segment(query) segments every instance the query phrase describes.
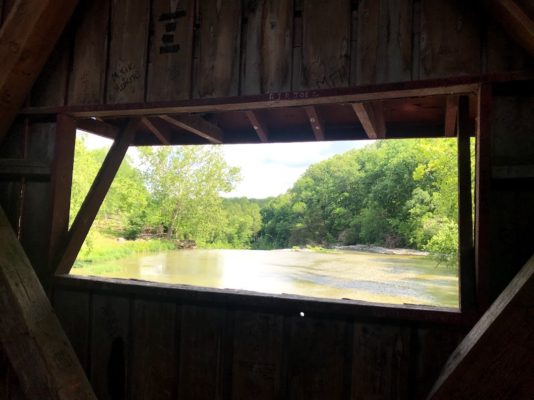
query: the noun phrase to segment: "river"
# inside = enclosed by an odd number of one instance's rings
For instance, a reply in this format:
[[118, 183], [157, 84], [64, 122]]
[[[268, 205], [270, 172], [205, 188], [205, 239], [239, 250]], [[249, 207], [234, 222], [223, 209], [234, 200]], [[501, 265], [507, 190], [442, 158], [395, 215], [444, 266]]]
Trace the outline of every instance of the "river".
[[226, 289], [240, 289], [265, 293], [301, 295], [324, 298], [361, 300], [381, 303], [430, 305], [444, 307], [458, 307], [458, 280], [455, 269], [438, 266], [432, 258], [421, 256], [387, 255], [349, 251], [322, 252], [281, 250], [262, 251], [258, 250], [197, 250], [179, 250], [132, 256], [104, 263], [87, 265], [81, 268], [74, 268], [70, 273], [76, 275], [89, 275], [190, 285]]

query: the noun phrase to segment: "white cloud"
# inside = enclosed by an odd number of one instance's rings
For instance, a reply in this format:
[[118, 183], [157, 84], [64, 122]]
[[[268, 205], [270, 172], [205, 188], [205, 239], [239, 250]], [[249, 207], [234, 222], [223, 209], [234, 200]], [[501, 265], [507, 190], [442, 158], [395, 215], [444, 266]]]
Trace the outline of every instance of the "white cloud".
[[[340, 142], [315, 142], [293, 143], [257, 144], [229, 145], [223, 145], [222, 149], [225, 158], [228, 163], [241, 169], [242, 180], [231, 193], [224, 194], [225, 197], [237, 197], [264, 198], [285, 193], [306, 170], [310, 165], [326, 159], [354, 148], [361, 148], [373, 141], [342, 141]], [[90, 148], [109, 147], [112, 141], [92, 134], [85, 134], [86, 145]], [[135, 161], [138, 158], [136, 152], [130, 149], [129, 153]]]

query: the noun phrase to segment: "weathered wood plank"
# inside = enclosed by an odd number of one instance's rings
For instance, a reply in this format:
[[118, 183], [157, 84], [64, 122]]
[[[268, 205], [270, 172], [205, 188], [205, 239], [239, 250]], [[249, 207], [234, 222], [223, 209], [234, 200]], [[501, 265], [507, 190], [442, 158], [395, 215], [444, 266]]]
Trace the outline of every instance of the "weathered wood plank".
[[476, 305], [476, 280], [474, 260], [473, 225], [472, 185], [471, 182], [471, 143], [472, 129], [469, 123], [469, 99], [465, 96], [461, 96], [459, 100], [458, 113], [458, 135], [457, 139], [458, 147], [458, 227], [459, 235], [458, 240], [459, 250], [458, 261], [460, 292], [460, 307], [463, 312], [471, 311], [475, 309]]
[[46, 180], [50, 179], [50, 173], [51, 171], [49, 166], [41, 162], [35, 162], [22, 159], [12, 159], [2, 158], [0, 161], [0, 180], [9, 179], [17, 180], [23, 177], [27, 180]]
[[217, 126], [196, 115], [185, 115], [173, 116], [163, 115], [159, 117], [170, 124], [199, 136], [214, 144], [221, 144], [223, 137], [223, 131]]
[[260, 1], [246, 1], [244, 13], [247, 20], [246, 31], [246, 40], [245, 59], [241, 81], [241, 94], [253, 94], [274, 92], [291, 90], [291, 52], [293, 40], [293, 1], [273, 0], [262, 0]]
[[37, 107], [42, 106], [61, 106], [67, 103], [67, 88], [69, 77], [70, 60], [72, 39], [72, 26], [68, 24], [43, 68], [32, 89], [30, 97], [30, 104]]
[[239, 77], [239, 60], [241, 17], [241, 0], [230, 0], [223, 2], [216, 0], [206, 0], [199, 3], [200, 22], [198, 68], [194, 73], [195, 87], [193, 97], [210, 97], [233, 96], [238, 95]]
[[[21, 233], [20, 240], [32, 265], [43, 285], [45, 285], [49, 276], [48, 263], [49, 239], [50, 230], [51, 190], [50, 182], [27, 181], [25, 185], [21, 221]], [[27, 159], [44, 163], [49, 167], [54, 156], [55, 125], [51, 123], [45, 124], [32, 124], [28, 126], [27, 147]]]
[[477, 283], [477, 303], [479, 311], [484, 311], [490, 306], [490, 273], [491, 223], [490, 205], [491, 187], [491, 170], [492, 166], [491, 157], [491, 125], [492, 89], [490, 84], [483, 84], [480, 88], [477, 98], [476, 144], [475, 183], [475, 263]]
[[50, 228], [48, 248], [48, 270], [50, 274], [54, 273], [54, 263], [56, 254], [60, 251], [61, 246], [67, 239], [69, 225], [70, 205], [76, 135], [76, 121], [72, 118], [61, 114], [57, 116], [56, 125], [56, 129], [54, 137], [54, 155], [52, 163], [52, 173], [50, 187], [51, 198], [50, 215]]
[[369, 102], [367, 103], [353, 103], [352, 106], [369, 139], [384, 139], [386, 136], [386, 127], [383, 109], [381, 102]]
[[61, 2], [46, 0], [18, 0], [14, 5], [6, 20], [0, 30], [0, 73], [0, 144], [24, 101], [53, 48], [74, 9], [77, 2], [73, 0], [68, 0]]
[[285, 322], [291, 324], [289, 343], [287, 348], [289, 360], [287, 375], [288, 383], [289, 399], [340, 399], [344, 398], [343, 384], [344, 380], [344, 358], [348, 355], [346, 351], [345, 335], [346, 323], [338, 321], [296, 317], [292, 317]]
[[111, 34], [109, 57], [109, 65], [107, 73], [106, 94], [106, 102], [111, 104], [144, 101], [145, 94], [148, 42], [148, 32], [150, 9], [150, 0], [144, 0], [131, 1], [127, 0], [113, 0], [111, 10]]
[[349, 79], [350, 31], [351, 17], [350, 0], [337, 1], [335, 8], [331, 2], [318, 0], [303, 1], [303, 24], [302, 87], [306, 89], [329, 88], [348, 86]]
[[459, 96], [455, 95], [451, 95], [446, 97], [445, 111], [444, 132], [444, 137], [452, 137], [456, 136], [456, 129], [458, 114], [458, 108]]
[[92, 299], [91, 342], [90, 356], [91, 362], [91, 368], [90, 375], [94, 390], [99, 400], [105, 400], [126, 399], [129, 358], [130, 339], [130, 302], [128, 298], [117, 296], [108, 296], [100, 294], [95, 294]]
[[144, 399], [148, 400], [157, 399], [177, 399], [177, 380], [178, 372], [176, 366], [178, 365], [176, 336], [178, 330], [176, 324], [177, 315], [175, 303], [135, 300], [133, 305], [132, 326], [132, 332], [131, 365], [129, 383], [129, 399]]
[[350, 56], [356, 58], [357, 68], [356, 74], [357, 78], [356, 82], [360, 85], [367, 84], [405, 81], [411, 79], [412, 61], [413, 0], [392, 1], [388, 0], [364, 0], [359, 3], [358, 19], [357, 48], [358, 53]]
[[283, 345], [283, 316], [245, 311], [236, 313], [235, 321], [232, 377], [232, 399], [274, 399], [281, 398], [282, 365]]
[[256, 133], [262, 142], [267, 142], [269, 137], [269, 131], [263, 119], [259, 116], [257, 112], [251, 111], [246, 111], [245, 114], [247, 117]]
[[322, 119], [319, 115], [316, 106], [306, 106], [305, 109], [307, 115], [312, 129], [314, 133], [316, 140], [319, 141], [325, 140], [325, 131], [324, 124]]
[[139, 121], [135, 119], [130, 121], [115, 141], [108, 153], [69, 231], [64, 245], [55, 258], [55, 269], [57, 273], [68, 273], [72, 266], [91, 226], [118, 170], [129, 146], [135, 136]]
[[411, 350], [410, 345], [410, 328], [394, 324], [386, 325], [363, 323], [357, 322], [354, 327], [354, 337], [352, 363], [352, 382], [351, 399], [408, 399], [410, 372], [409, 366]]
[[96, 104], [103, 103], [106, 80], [106, 70], [108, 47], [108, 32], [110, 4], [110, 0], [97, 0], [84, 2], [80, 11], [81, 17], [75, 33], [74, 42], [72, 71], [70, 75], [69, 93], [68, 104]]
[[179, 388], [179, 399], [208, 400], [219, 398], [223, 398], [224, 388], [229, 382], [224, 380], [225, 348], [225, 326], [227, 317], [224, 309], [183, 306], [182, 312], [180, 346], [180, 361]]
[[487, 18], [486, 35], [486, 72], [493, 73], [507, 71], [525, 70], [532, 66], [531, 59], [526, 51], [522, 48], [508, 36], [501, 25], [492, 18]]
[[413, 366], [416, 371], [412, 371], [410, 394], [409, 399], [425, 399], [439, 376], [441, 370], [449, 357], [465, 335], [461, 330], [455, 330], [444, 327], [435, 327], [417, 328], [413, 338]]
[[534, 304], [534, 255], [526, 264], [455, 350], [444, 368], [429, 397], [433, 400], [446, 399], [471, 399], [475, 398], [492, 399], [525, 399], [534, 397], [534, 384], [532, 380], [532, 372], [534, 368], [534, 320], [531, 315]]
[[481, 48], [479, 12], [474, 3], [470, 2], [454, 2], [446, 0], [426, 0], [421, 2], [421, 67], [420, 71], [422, 79], [467, 74], [475, 75], [481, 73]]
[[[9, 381], [8, 383], [9, 375], [9, 371], [10, 365], [2, 345], [0, 344], [0, 400], [8, 400], [9, 390]], [[2, 5], [0, 1], [0, 12]]]
[[190, 97], [193, 56], [193, 38], [194, 0], [177, 1], [161, 0], [154, 0], [152, 4], [152, 19], [151, 23], [153, 31], [150, 42], [150, 57], [148, 66], [147, 101], [155, 101], [185, 99]]
[[84, 370], [89, 373], [90, 330], [90, 317], [91, 297], [90, 292], [60, 289], [53, 292], [53, 303], [54, 309], [66, 334], [69, 339]]
[[76, 119], [76, 127], [81, 130], [98, 135], [111, 139], [115, 139], [119, 134], [119, 129], [115, 126], [105, 122], [91, 118], [86, 119]]
[[15, 368], [25, 394], [30, 399], [96, 399], [87, 379], [65, 334], [31, 265], [13, 231], [2, 209], [0, 209], [0, 272], [0, 313], [2, 320], [0, 327], [0, 338], [11, 363]]
[[492, 12], [495, 19], [501, 23], [510, 36], [514, 38], [523, 48], [529, 52], [531, 56], [534, 56], [534, 20], [527, 14], [527, 10], [523, 9], [515, 0], [485, 0], [484, 2]]
[[166, 134], [159, 129], [154, 124], [151, 120], [145, 117], [144, 116], [141, 120], [142, 124], [153, 134], [157, 137], [161, 144], [165, 145], [169, 145], [170, 143]]

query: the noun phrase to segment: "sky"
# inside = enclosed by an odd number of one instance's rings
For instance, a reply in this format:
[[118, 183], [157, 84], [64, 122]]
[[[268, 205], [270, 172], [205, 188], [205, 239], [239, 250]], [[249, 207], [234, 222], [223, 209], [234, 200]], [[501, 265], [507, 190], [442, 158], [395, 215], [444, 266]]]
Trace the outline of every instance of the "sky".
[[[306, 170], [312, 164], [327, 159], [336, 154], [340, 154], [354, 148], [360, 148], [372, 142], [368, 140], [366, 141], [314, 142], [300, 143], [226, 145], [222, 146], [224, 156], [228, 164], [232, 166], [240, 167], [242, 180], [236, 186], [234, 191], [224, 194], [225, 197], [235, 197], [264, 198], [285, 193]], [[112, 144], [110, 140], [94, 135], [87, 134], [86, 144], [89, 148], [108, 147]]]

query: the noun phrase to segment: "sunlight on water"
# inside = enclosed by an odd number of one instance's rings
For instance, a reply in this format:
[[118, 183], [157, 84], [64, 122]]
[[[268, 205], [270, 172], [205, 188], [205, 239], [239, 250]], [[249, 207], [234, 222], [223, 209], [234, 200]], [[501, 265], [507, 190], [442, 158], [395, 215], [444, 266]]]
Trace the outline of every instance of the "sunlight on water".
[[72, 269], [71, 275], [89, 275], [129, 279], [136, 279], [166, 283], [191, 285], [224, 289], [236, 289], [275, 294], [288, 294], [337, 299], [349, 299], [396, 304], [414, 304], [447, 307], [458, 307], [458, 281], [456, 270], [437, 265], [430, 257], [349, 252], [324, 253], [301, 251], [277, 250], [270, 251], [248, 250], [179, 250], [147, 255], [132, 256], [119, 260]]

